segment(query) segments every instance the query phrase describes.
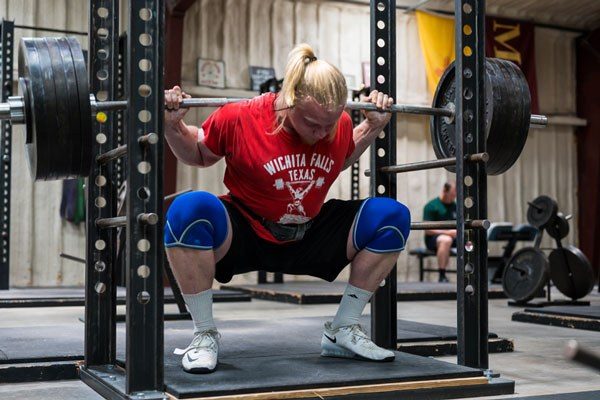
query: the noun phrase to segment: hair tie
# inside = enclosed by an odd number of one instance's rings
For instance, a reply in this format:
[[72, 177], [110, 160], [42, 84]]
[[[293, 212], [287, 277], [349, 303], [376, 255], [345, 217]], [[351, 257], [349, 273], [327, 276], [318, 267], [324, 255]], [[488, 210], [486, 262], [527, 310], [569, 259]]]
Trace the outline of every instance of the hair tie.
[[317, 57], [314, 56], [310, 57], [312, 56], [307, 56], [305, 59], [305, 64], [311, 64], [309, 63], [313, 62], [317, 60]]

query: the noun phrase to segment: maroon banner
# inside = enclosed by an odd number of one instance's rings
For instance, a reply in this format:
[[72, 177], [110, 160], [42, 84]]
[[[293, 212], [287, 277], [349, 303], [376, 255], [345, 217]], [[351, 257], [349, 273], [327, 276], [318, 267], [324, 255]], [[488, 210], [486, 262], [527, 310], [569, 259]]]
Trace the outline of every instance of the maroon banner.
[[535, 43], [534, 24], [526, 22], [518, 21], [502, 18], [486, 17], [486, 56], [505, 59], [516, 63], [522, 70], [528, 82], [531, 94], [531, 108], [532, 113], [539, 113], [537, 89], [535, 53]]

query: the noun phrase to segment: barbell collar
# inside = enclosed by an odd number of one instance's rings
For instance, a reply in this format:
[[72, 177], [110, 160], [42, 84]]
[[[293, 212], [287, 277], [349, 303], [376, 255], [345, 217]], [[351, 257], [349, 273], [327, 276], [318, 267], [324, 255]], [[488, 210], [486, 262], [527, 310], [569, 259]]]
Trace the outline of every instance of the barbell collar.
[[[445, 167], [448, 166], [455, 165], [456, 161], [455, 157], [441, 159], [424, 161], [392, 166], [382, 167], [378, 170], [381, 172], [388, 173], [400, 173]], [[478, 153], [465, 156], [465, 160], [473, 162], [479, 162], [486, 163], [489, 159], [489, 154], [484, 152], [485, 153]], [[365, 170], [364, 174], [368, 177], [371, 176], [371, 170]]]
[[[411, 230], [419, 230], [442, 229], [457, 229], [457, 220], [451, 220], [449, 221], [433, 221], [411, 222]], [[467, 220], [464, 225], [465, 229], [483, 229], [487, 230], [491, 224], [489, 220], [485, 219], [486, 220]]]

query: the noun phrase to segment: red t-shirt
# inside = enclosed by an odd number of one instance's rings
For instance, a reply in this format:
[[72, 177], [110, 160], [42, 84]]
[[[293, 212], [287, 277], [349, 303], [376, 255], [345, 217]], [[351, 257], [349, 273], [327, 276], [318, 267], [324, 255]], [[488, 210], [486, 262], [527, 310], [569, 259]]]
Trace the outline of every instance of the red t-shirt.
[[[341, 171], [345, 161], [354, 152], [353, 130], [351, 118], [347, 113], [342, 113], [337, 126], [337, 132], [333, 140], [326, 138], [313, 145], [304, 144], [299, 137], [283, 129], [274, 135], [277, 124], [274, 108], [275, 94], [268, 93], [247, 101], [226, 105], [215, 112], [203, 123], [204, 143], [214, 154], [225, 157], [226, 167], [224, 182], [232, 195], [254, 213], [268, 220], [284, 224], [297, 224], [307, 222], [319, 213], [330, 187]], [[272, 242], [279, 243], [262, 224], [242, 207], [232, 202], [248, 219], [259, 237]], [[230, 196], [222, 196], [223, 200], [231, 202]]]

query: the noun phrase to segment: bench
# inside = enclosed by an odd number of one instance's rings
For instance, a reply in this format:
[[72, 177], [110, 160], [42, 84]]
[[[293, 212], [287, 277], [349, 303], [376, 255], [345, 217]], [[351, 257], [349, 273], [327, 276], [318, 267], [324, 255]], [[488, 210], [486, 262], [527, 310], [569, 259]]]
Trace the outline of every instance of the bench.
[[[424, 262], [425, 258], [430, 257], [436, 257], [436, 252], [433, 251], [426, 248], [416, 248], [409, 251], [409, 255], [412, 255], [418, 257], [419, 263], [419, 278], [421, 282], [424, 280], [424, 272], [439, 272], [439, 268], [424, 268]], [[456, 256], [456, 248], [452, 248], [451, 251], [450, 256]], [[446, 273], [456, 273], [456, 269], [446, 269]]]
[[[494, 273], [491, 279], [492, 283], [497, 283], [501, 282], [502, 275], [505, 267], [513, 252], [518, 241], [533, 241], [538, 233], [537, 229], [527, 224], [523, 224], [515, 226], [511, 223], [507, 222], [502, 222], [498, 223], [492, 223], [487, 233], [488, 241], [503, 241], [508, 243], [504, 247], [502, 255], [498, 256], [488, 256], [488, 266], [495, 269]], [[409, 251], [409, 254], [417, 257], [419, 261], [419, 277], [421, 282], [423, 281], [425, 272], [439, 272], [439, 268], [424, 268], [424, 261], [426, 257], [435, 257], [436, 253], [426, 248], [417, 248]], [[456, 248], [452, 248], [450, 256], [456, 256]], [[456, 273], [456, 269], [447, 269], [446, 273]]]

